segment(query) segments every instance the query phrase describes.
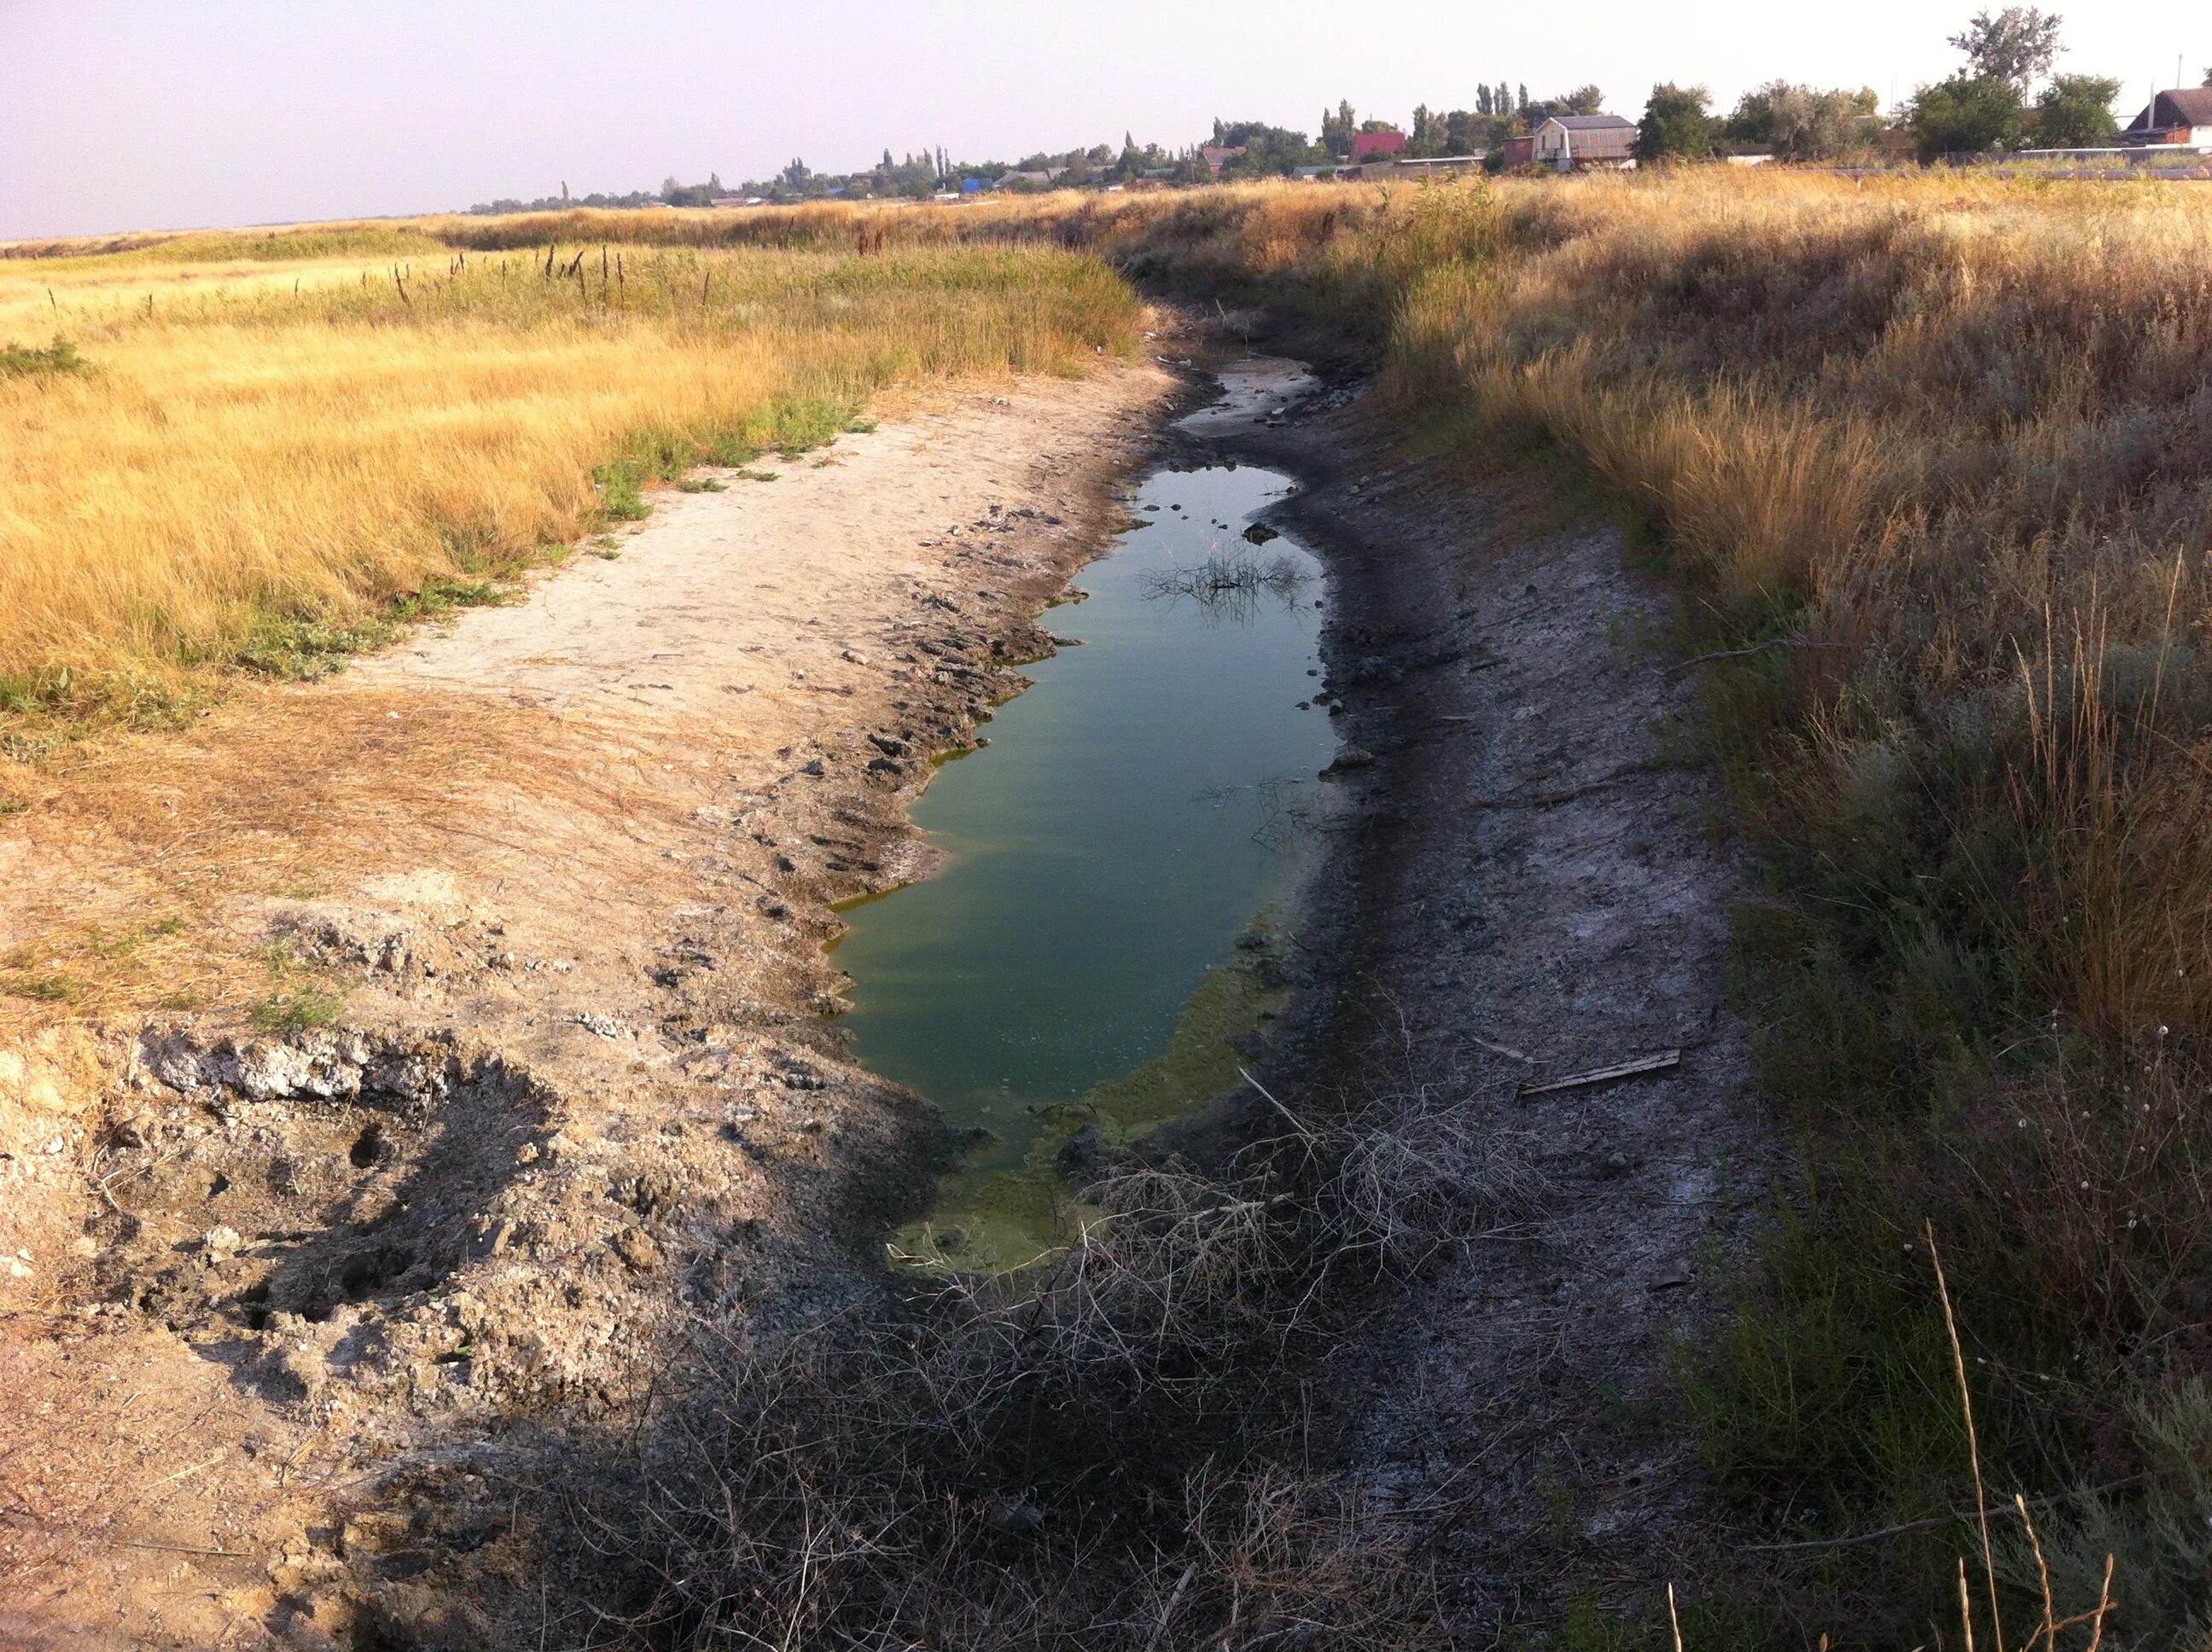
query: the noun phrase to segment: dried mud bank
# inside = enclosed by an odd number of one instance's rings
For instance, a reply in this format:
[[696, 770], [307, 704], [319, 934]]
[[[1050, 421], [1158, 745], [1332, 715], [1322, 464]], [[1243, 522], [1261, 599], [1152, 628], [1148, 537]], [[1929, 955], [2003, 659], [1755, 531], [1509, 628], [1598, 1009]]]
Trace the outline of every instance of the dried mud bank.
[[[1688, 1586], [1726, 1572], [1725, 1516], [1704, 1496], [1695, 1432], [1674, 1379], [1679, 1349], [1710, 1330], [1771, 1205], [1781, 1160], [1750, 1077], [1743, 1028], [1725, 1007], [1729, 910], [1742, 885], [1716, 774], [1701, 757], [1704, 718], [1696, 678], [1669, 650], [1670, 597], [1627, 565], [1618, 531], [1600, 516], [1564, 521], [1547, 486], [1487, 474], [1462, 454], [1411, 457], [1387, 421], [1358, 400], [1358, 368], [1347, 363], [1308, 402], [1212, 433], [1232, 454], [1290, 472], [1306, 485], [1273, 516], [1329, 562], [1333, 617], [1323, 647], [1347, 750], [1338, 763], [1347, 800], [1292, 938], [1305, 978], [1260, 1072], [1273, 1095], [1309, 1121], [1356, 1113], [1449, 1117], [1483, 1140], [1497, 1213], [1472, 1241], [1430, 1248], [1421, 1266], [1382, 1292], [1340, 1291], [1334, 1351], [1303, 1376], [1326, 1455], [1358, 1486], [1367, 1510], [1436, 1564], [1454, 1631], [1472, 1639], [1553, 1625], [1572, 1599], [1649, 1612], [1668, 1580]], [[1249, 1092], [1226, 1099], [1168, 1144], [1218, 1161], [1284, 1125]], [[1546, 1082], [1679, 1051], [1676, 1063], [1623, 1080], [1534, 1093]]]
[[[208, 915], [208, 946], [272, 957], [283, 980], [343, 996], [341, 1023], [263, 1029], [215, 1011], [89, 1035], [49, 1033], [0, 1060], [0, 1221], [15, 1264], [1, 1281], [0, 1643], [37, 1646], [421, 1646], [482, 1642], [474, 1596], [529, 1588], [516, 1490], [564, 1429], [644, 1426], [673, 1326], [704, 1297], [765, 1331], [820, 1316], [867, 1287], [884, 1224], [922, 1199], [951, 1150], [927, 1107], [853, 1065], [835, 1026], [834, 905], [927, 870], [905, 813], [939, 754], [964, 749], [1051, 639], [1035, 619], [1121, 520], [1118, 485], [1145, 458], [1179, 382], [1149, 365], [925, 404], [830, 448], [664, 495], [651, 521], [507, 606], [483, 610], [315, 689], [289, 763], [359, 762], [374, 805], [373, 759], [314, 729], [450, 714], [496, 732], [512, 756], [384, 843], [368, 812], [331, 887], [240, 899]], [[131, 868], [81, 835], [10, 846], [18, 894], [0, 932], [30, 930], [42, 890], [96, 906]], [[262, 1020], [322, 1000], [295, 984]], [[264, 835], [294, 828], [275, 797]]]

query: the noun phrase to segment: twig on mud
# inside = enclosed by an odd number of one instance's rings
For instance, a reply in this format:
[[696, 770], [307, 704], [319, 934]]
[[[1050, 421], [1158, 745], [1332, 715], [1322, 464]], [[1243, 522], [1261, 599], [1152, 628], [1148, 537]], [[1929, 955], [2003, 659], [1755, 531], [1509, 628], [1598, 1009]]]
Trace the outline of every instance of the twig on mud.
[[2055, 1494], [2034, 1500], [2015, 1499], [2014, 1505], [1999, 1505], [1979, 1510], [1960, 1510], [1844, 1537], [1784, 1543], [1744, 1546], [1743, 1553], [1808, 1552], [1861, 1545], [1966, 1522], [2021, 1516], [2024, 1511], [2057, 1506], [2133, 1488], [2151, 1478], [2146, 1472], [2096, 1486]]
[[1157, 1646], [1175, 1610], [1188, 1587], [1198, 1569], [1194, 1561], [1186, 1566], [1164, 1606], [1146, 1643], [1146, 1652]]
[[1668, 1071], [1680, 1065], [1680, 1049], [1674, 1048], [1566, 1076], [1543, 1083], [1523, 1084], [1519, 1093], [1524, 1097], [1577, 1089]]
[[1466, 1036], [1470, 1042], [1485, 1050], [1529, 1066], [1534, 1065], [1534, 1058], [1513, 1048], [1470, 1034]]
[[66, 1524], [52, 1525], [42, 1521], [38, 1523], [40, 1530], [50, 1533], [65, 1533], [111, 1547], [212, 1558], [252, 1558], [249, 1551], [233, 1551], [218, 1547], [205, 1547], [149, 1540], [134, 1539], [107, 1534], [90, 1527]]
[[1274, 1107], [1291, 1125], [1303, 1139], [1310, 1143], [1315, 1138], [1315, 1133], [1245, 1069], [1240, 1066], [1237, 1070], [1241, 1078]]
[[1781, 648], [1816, 650], [1840, 648], [1848, 646], [1839, 642], [1825, 642], [1801, 637], [1791, 636], [1772, 639], [1747, 647], [1715, 651], [1697, 655], [1665, 668], [1668, 675], [1678, 674], [1699, 665], [1722, 659], [1744, 658]]
[[165, 1485], [195, 1475], [222, 1461], [228, 1455], [228, 1448], [201, 1461], [172, 1473], [154, 1483], [156, 1486]]
[[1469, 806], [1477, 809], [1545, 809], [1567, 803], [1629, 776], [1648, 771], [1650, 765], [1640, 762], [1626, 765], [1583, 784], [1563, 790], [1522, 798], [1469, 799]]

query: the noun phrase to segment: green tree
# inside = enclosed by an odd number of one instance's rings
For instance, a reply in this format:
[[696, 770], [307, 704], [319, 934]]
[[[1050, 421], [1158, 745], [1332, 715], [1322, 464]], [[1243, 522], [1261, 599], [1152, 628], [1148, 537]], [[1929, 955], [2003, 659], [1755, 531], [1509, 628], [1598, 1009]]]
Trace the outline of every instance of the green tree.
[[2019, 147], [2023, 107], [2021, 91], [2008, 80], [1990, 76], [1960, 74], [1936, 84], [1918, 88], [1907, 108], [1907, 124], [1923, 162], [1954, 153], [1978, 153]]
[[1310, 143], [1304, 133], [1255, 122], [1225, 123], [1216, 119], [1214, 143], [1220, 147], [1243, 147], [1245, 154], [1229, 161], [1223, 168], [1222, 177], [1263, 177], [1291, 174], [1302, 166], [1327, 163], [1328, 154]]
[[1416, 106], [1408, 137], [1407, 155], [1419, 158], [1440, 156], [1444, 153], [1446, 134], [1443, 117], [1423, 104]]
[[1340, 101], [1334, 114], [1324, 110], [1321, 125], [1321, 144], [1332, 155], [1339, 158], [1348, 156], [1353, 137], [1358, 129], [1355, 110], [1347, 100]]
[[1973, 77], [2004, 81], [2024, 95], [2029, 87], [2048, 72], [2061, 49], [2058, 35], [2063, 18], [2033, 7], [2009, 6], [1994, 14], [1987, 10], [1978, 13], [1961, 33], [1948, 41], [1967, 56]]
[[1640, 161], [1704, 159], [1711, 155], [1720, 125], [1710, 113], [1711, 94], [1703, 87], [1683, 87], [1669, 82], [1653, 86], [1638, 132], [1634, 152]]
[[1771, 147], [1780, 157], [1795, 160], [1831, 159], [1870, 147], [1879, 130], [1879, 97], [1873, 88], [1821, 90], [1778, 80], [1745, 92], [1723, 128], [1723, 137], [1730, 143]]
[[2032, 130], [2039, 148], [2094, 148], [2111, 143], [2118, 128], [2111, 105], [2122, 88], [2119, 79], [2090, 75], [2062, 75], [2054, 77], [2035, 102]]

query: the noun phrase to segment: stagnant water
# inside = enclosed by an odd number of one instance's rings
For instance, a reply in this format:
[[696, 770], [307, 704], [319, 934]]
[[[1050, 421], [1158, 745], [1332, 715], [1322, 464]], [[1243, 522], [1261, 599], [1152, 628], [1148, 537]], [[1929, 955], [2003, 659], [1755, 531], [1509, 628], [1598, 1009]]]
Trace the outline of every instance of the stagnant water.
[[957, 1127], [977, 1133], [968, 1169], [950, 1179], [933, 1216], [898, 1241], [915, 1260], [976, 1267], [1020, 1264], [1064, 1233], [1071, 1191], [1054, 1160], [1083, 1127], [1118, 1140], [1187, 1109], [1234, 1078], [1236, 1058], [1223, 1042], [1265, 1019], [1275, 996], [1266, 914], [1296, 881], [1318, 782], [1334, 744], [1319, 690], [1320, 565], [1287, 537], [1253, 545], [1244, 530], [1291, 486], [1281, 474], [1225, 465], [1152, 475], [1133, 501], [1140, 523], [1074, 581], [1087, 598], [1053, 614], [1055, 631], [1082, 641], [1030, 668], [1036, 685], [999, 712], [987, 748], [946, 767], [915, 812], [947, 863], [935, 878], [853, 908], [836, 957], [854, 982], [847, 1024], [866, 1065], [929, 1096]]

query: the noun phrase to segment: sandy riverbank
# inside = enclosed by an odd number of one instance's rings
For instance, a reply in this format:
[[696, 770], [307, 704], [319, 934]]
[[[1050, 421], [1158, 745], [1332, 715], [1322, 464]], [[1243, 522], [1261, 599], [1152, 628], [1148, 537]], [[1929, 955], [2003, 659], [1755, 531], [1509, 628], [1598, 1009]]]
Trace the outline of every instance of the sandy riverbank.
[[[325, 684], [248, 695], [181, 735], [141, 738], [40, 782], [28, 814], [3, 824], [9, 873], [0, 935], [17, 945], [59, 921], [128, 925], [190, 901], [204, 1008], [26, 1030], [0, 1070], [4, 1237], [3, 1430], [6, 1635], [33, 1643], [194, 1647], [348, 1634], [377, 1594], [406, 1596], [404, 1552], [427, 1541], [498, 1546], [497, 1499], [471, 1493], [514, 1420], [618, 1412], [650, 1386], [655, 1345], [702, 1254], [767, 1323], [845, 1289], [855, 1188], [870, 1189], [872, 1218], [921, 1192], [941, 1149], [927, 1112], [848, 1062], [830, 1023], [831, 906], [918, 870], [905, 805], [1019, 678], [1011, 663], [1050, 647], [1032, 620], [1118, 523], [1112, 489], [1145, 451], [1176, 380], [1146, 366], [938, 398], [829, 448], [658, 495], [651, 521], [536, 582], [525, 601], [473, 611]], [[431, 1480], [466, 1539], [410, 1531], [407, 1509]], [[328, 994], [344, 1005], [335, 1026], [266, 1025]]]

